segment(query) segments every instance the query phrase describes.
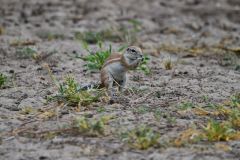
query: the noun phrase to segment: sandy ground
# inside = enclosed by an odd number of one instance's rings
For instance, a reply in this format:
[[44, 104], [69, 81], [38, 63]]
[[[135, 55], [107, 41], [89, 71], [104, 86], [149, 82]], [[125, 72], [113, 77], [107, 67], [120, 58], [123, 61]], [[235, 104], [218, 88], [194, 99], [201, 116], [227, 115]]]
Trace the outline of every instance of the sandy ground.
[[[0, 90], [0, 160], [12, 160], [85, 159], [180, 159], [188, 160], [199, 159], [217, 160], [230, 159], [238, 160], [240, 156], [240, 141], [223, 142], [231, 147], [231, 151], [226, 151], [214, 148], [214, 143], [207, 142], [179, 147], [169, 146], [152, 148], [142, 151], [131, 148], [118, 137], [117, 133], [140, 124], [145, 124], [153, 128], [161, 134], [160, 142], [166, 142], [194, 124], [205, 122], [209, 117], [201, 117], [188, 114], [183, 116], [177, 112], [176, 105], [185, 100], [198, 104], [205, 104], [203, 97], [207, 96], [211, 103], [220, 103], [240, 91], [240, 72], [236, 68], [239, 63], [239, 58], [235, 55], [218, 55], [212, 50], [204, 51], [200, 56], [181, 50], [175, 51], [161, 46], [170, 46], [186, 48], [193, 47], [207, 47], [221, 44], [226, 47], [240, 47], [240, 0], [183, 0], [179, 1], [149, 0], [70, 0], [66, 1], [56, 0], [1, 0], [0, 11], [0, 25], [4, 30], [0, 37], [0, 72], [6, 74], [10, 79], [6, 86]], [[64, 114], [59, 117], [40, 121], [32, 121], [36, 117], [20, 115], [22, 108], [29, 106], [38, 109], [46, 107], [58, 107], [55, 103], [46, 104], [46, 96], [56, 93], [56, 89], [44, 65], [48, 63], [56, 78], [61, 81], [64, 76], [70, 73], [75, 76], [77, 81], [81, 83], [97, 81], [99, 73], [87, 74], [83, 66], [86, 63], [79, 59], [74, 58], [76, 53], [80, 55], [87, 55], [86, 51], [82, 49], [80, 42], [74, 39], [74, 31], [100, 30], [126, 23], [126, 19], [138, 19], [142, 24], [142, 30], [137, 34], [142, 48], [158, 48], [159, 57], [152, 57], [150, 62], [151, 74], [146, 76], [141, 72], [130, 72], [128, 84], [129, 88], [140, 88], [139, 92], [134, 92], [131, 96], [125, 95], [130, 103], [111, 104], [102, 102], [97, 103], [86, 110]], [[89, 137], [81, 135], [69, 135], [59, 136], [49, 139], [29, 138], [19, 135], [6, 134], [20, 127], [33, 128], [37, 131], [41, 131], [49, 129], [56, 129], [58, 125], [69, 121], [73, 115], [82, 115], [87, 114], [92, 116], [111, 115], [115, 117], [110, 123], [112, 134], [100, 137]], [[31, 58], [18, 57], [18, 47], [11, 45], [16, 40], [29, 40], [35, 42], [34, 46], [41, 55], [46, 55], [50, 53], [55, 53], [37, 62]], [[175, 62], [172, 70], [165, 70], [163, 62], [170, 57]], [[61, 38], [45, 39], [49, 33], [62, 36]], [[154, 116], [156, 110], [166, 115], [157, 120]], [[106, 42], [112, 44], [114, 49], [118, 48], [122, 43]], [[137, 112], [140, 107], [147, 108], [147, 112], [141, 113]], [[97, 107], [104, 107], [105, 109], [102, 113], [97, 112]], [[96, 49], [96, 45], [91, 45], [91, 49]], [[137, 103], [131, 103], [135, 99]]]

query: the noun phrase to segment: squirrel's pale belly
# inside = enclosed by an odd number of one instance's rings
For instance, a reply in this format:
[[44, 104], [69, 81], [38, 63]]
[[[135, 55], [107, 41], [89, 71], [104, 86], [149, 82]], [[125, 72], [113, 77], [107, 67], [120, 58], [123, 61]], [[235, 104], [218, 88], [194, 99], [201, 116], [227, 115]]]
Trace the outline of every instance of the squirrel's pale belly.
[[124, 66], [119, 62], [114, 62], [116, 63], [109, 64], [108, 69], [111, 74], [115, 80], [120, 81], [122, 81], [126, 76], [126, 71]]

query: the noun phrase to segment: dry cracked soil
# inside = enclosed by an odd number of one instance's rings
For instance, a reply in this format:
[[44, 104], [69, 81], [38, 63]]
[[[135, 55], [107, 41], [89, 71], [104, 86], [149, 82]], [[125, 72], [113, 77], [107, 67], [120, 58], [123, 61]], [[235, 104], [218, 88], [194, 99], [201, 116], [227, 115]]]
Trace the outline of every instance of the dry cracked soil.
[[[191, 102], [194, 106], [223, 103], [233, 95], [240, 92], [240, 66], [239, 62], [240, 30], [240, 0], [234, 0], [128, 0], [65, 0], [1, 0], [0, 5], [0, 72], [7, 76], [7, 82], [0, 90], [0, 160], [15, 160], [96, 159], [117, 159], [190, 160], [197, 159], [220, 160], [224, 159], [240, 160], [240, 140], [233, 140], [222, 142], [214, 142], [204, 141], [178, 146], [174, 145], [172, 140], [178, 137], [181, 132], [193, 126], [200, 127], [206, 123], [212, 116], [208, 115], [197, 115], [190, 111], [183, 111], [177, 107], [184, 101]], [[50, 76], [48, 69], [52, 70], [52, 74], [60, 83], [65, 75], [72, 74], [79, 84], [98, 81], [100, 72], [89, 73], [83, 65], [87, 63], [75, 57], [88, 54], [79, 41], [75, 39], [75, 33], [89, 31], [101, 31], [112, 27], [125, 26], [127, 29], [129, 20], [135, 20], [140, 22], [140, 29], [134, 36], [138, 40], [132, 43], [140, 46], [151, 57], [148, 66], [152, 72], [147, 75], [140, 71], [130, 71], [128, 75], [128, 82], [127, 87], [132, 91], [122, 93], [125, 99], [116, 104], [109, 104], [106, 100], [102, 100], [85, 107], [75, 108], [61, 103], [47, 102], [45, 97], [55, 94], [57, 90]], [[54, 130], [69, 123], [73, 117], [83, 115], [90, 118], [105, 115], [114, 117], [108, 122], [108, 134], [93, 137], [81, 134], [50, 134]], [[136, 149], [121, 139], [121, 132], [131, 129], [144, 124], [160, 134], [158, 144], [145, 150]], [[128, 43], [123, 40], [105, 40], [104, 45], [112, 45], [115, 51], [123, 44]], [[20, 50], [28, 47], [33, 48], [41, 58], [22, 54], [31, 52]], [[172, 68], [167, 69], [165, 64], [171, 60]], [[97, 50], [97, 44], [90, 44], [91, 50]], [[44, 133], [49, 131], [49, 136], [45, 137], [37, 136]], [[49, 112], [45, 110], [54, 110], [54, 114]], [[31, 113], [26, 113], [27, 106]], [[65, 112], [63, 108], [71, 108]], [[223, 117], [213, 117], [218, 120]]]

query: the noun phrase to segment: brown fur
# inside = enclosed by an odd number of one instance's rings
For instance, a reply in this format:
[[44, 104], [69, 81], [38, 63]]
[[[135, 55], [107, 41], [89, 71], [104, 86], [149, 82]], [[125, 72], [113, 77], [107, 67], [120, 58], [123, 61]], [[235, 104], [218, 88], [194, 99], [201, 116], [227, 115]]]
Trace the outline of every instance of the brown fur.
[[122, 54], [118, 52], [116, 53], [114, 53], [109, 56], [102, 67], [103, 68], [109, 64], [119, 61], [122, 59]]
[[114, 53], [110, 55], [104, 64], [101, 70], [100, 76], [101, 82], [101, 87], [105, 87], [108, 88], [109, 84], [109, 74], [107, 70], [108, 69], [105, 69], [106, 66], [112, 63], [116, 62], [121, 61], [122, 57], [122, 54], [120, 53]]
[[100, 75], [101, 73], [100, 77], [101, 81], [101, 87], [105, 87], [108, 88], [108, 77], [109, 77], [107, 72], [106, 69], [102, 68], [104, 69], [102, 69]]

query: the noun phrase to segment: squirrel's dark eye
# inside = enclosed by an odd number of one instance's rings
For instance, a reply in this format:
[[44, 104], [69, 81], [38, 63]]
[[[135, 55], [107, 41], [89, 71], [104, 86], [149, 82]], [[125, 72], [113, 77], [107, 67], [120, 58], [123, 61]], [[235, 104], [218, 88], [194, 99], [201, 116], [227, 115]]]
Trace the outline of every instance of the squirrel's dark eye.
[[136, 50], [132, 49], [131, 50], [132, 53], [136, 53]]

